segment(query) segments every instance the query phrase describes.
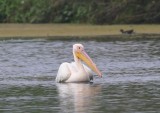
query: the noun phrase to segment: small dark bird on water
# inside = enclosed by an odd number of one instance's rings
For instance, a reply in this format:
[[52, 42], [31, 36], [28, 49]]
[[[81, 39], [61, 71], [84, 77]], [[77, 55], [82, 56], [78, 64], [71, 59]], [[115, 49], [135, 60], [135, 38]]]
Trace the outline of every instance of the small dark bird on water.
[[123, 34], [133, 34], [134, 32], [134, 30], [133, 29], [129, 30], [126, 30], [120, 29], [120, 32]]

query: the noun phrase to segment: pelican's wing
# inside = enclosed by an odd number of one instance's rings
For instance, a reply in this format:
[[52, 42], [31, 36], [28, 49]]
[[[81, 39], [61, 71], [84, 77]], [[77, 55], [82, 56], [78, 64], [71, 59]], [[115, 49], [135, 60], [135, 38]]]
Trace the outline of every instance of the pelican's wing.
[[69, 79], [70, 75], [71, 77], [71, 72], [69, 68], [69, 63], [65, 62], [66, 63], [62, 63], [59, 68], [56, 79], [56, 82], [64, 82]]
[[93, 80], [93, 73], [91, 69], [84, 64], [83, 64], [85, 71], [88, 73], [90, 80]]

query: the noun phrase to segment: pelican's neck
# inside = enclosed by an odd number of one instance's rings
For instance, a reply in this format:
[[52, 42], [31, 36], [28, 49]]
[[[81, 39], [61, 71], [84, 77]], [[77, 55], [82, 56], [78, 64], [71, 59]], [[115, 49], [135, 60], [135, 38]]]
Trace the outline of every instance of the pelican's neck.
[[73, 52], [74, 60], [76, 65], [78, 69], [83, 70], [84, 70], [83, 64], [82, 64], [81, 60], [77, 58], [77, 55], [76, 57], [74, 50]]

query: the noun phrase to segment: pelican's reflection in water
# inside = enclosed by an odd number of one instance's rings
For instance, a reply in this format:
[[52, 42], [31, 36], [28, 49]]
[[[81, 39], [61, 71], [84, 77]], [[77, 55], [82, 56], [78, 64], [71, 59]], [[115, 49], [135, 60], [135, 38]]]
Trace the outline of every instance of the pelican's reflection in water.
[[72, 83], [69, 83], [65, 84], [57, 84], [58, 91], [60, 103], [60, 106], [62, 110], [62, 112], [79, 112], [88, 113], [88, 112], [93, 110], [92, 107], [93, 106], [99, 106], [95, 103], [98, 98], [95, 97], [99, 97], [99, 95], [101, 91], [101, 86], [99, 85], [88, 84]]

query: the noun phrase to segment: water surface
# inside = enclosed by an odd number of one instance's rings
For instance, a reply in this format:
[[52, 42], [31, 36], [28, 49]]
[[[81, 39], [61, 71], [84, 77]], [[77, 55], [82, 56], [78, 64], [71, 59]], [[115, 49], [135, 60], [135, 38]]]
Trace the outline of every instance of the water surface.
[[[126, 41], [111, 41], [107, 42], [87, 41], [54, 41], [40, 40], [14, 40], [0, 41], [0, 112], [7, 113], [44, 113], [48, 112], [71, 113], [75, 112], [80, 113], [152, 113], [156, 113], [160, 111], [160, 40]], [[97, 65], [103, 74], [103, 78], [94, 77], [94, 82], [85, 84], [84, 83], [78, 84], [71, 83], [65, 84], [58, 84], [54, 82], [59, 65], [63, 62], [69, 62], [73, 61], [72, 50], [72, 45], [75, 43], [82, 43], [85, 47], [86, 51]]]

